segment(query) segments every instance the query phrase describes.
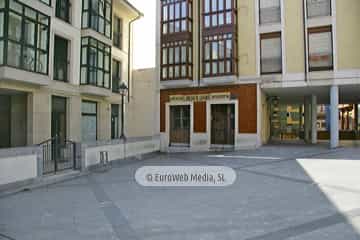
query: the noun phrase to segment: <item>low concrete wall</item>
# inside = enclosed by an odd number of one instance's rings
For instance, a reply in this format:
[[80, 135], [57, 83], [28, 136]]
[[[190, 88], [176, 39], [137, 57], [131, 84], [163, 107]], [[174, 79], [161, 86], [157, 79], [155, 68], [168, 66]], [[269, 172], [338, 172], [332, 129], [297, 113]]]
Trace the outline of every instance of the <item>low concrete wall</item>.
[[160, 151], [160, 139], [158, 135], [153, 137], [131, 138], [125, 142], [121, 140], [116, 140], [105, 142], [98, 142], [91, 144], [82, 144], [82, 165], [84, 170], [92, 166], [97, 166], [100, 162], [100, 151], [107, 151], [109, 155], [109, 161], [120, 160], [125, 158]]
[[39, 167], [41, 159], [41, 151], [40, 147], [33, 146], [35, 147], [14, 148], [6, 149], [0, 149], [0, 189], [3, 188], [10, 187], [10, 184], [24, 182], [36, 179], [41, 173], [41, 170], [39, 170]]

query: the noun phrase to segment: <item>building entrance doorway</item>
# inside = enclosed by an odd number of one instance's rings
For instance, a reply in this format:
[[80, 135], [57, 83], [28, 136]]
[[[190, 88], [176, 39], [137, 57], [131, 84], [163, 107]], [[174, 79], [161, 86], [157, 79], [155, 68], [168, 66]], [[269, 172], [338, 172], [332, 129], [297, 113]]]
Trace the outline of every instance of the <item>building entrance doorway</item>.
[[211, 106], [211, 145], [234, 145], [235, 131], [235, 104], [215, 104]]
[[54, 96], [52, 98], [51, 125], [51, 139], [44, 142], [40, 144], [43, 149], [43, 173], [45, 174], [54, 173], [65, 170], [75, 168], [75, 143], [71, 141], [67, 140], [67, 102], [66, 98]]
[[304, 122], [302, 111], [302, 105], [292, 105], [280, 103], [278, 99], [274, 99], [271, 103], [271, 117], [270, 122], [271, 120], [270, 136], [271, 140], [280, 141], [290, 141], [299, 140], [303, 139], [303, 120]]
[[190, 106], [188, 105], [183, 105], [179, 106], [171, 106], [170, 109], [170, 146], [189, 146], [190, 144]]

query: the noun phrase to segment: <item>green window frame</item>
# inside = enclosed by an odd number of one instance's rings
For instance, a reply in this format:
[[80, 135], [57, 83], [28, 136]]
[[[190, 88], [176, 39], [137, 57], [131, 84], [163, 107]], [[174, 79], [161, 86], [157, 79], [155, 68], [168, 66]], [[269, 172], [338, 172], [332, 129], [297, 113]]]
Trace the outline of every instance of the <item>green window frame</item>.
[[82, 37], [81, 62], [81, 85], [91, 85], [104, 88], [110, 89], [111, 60], [111, 46], [106, 45], [106, 44], [91, 37]]
[[16, 0], [3, 0], [0, 4], [0, 32], [0, 65], [3, 65], [20, 69], [27, 71], [34, 72], [46, 75], [48, 74], [49, 57], [50, 17], [43, 14], [27, 6]]
[[51, 6], [51, 0], [38, 0], [41, 2], [47, 5]]
[[90, 28], [102, 34], [111, 39], [112, 31], [112, 0], [83, 0], [82, 9], [82, 28], [85, 29]]

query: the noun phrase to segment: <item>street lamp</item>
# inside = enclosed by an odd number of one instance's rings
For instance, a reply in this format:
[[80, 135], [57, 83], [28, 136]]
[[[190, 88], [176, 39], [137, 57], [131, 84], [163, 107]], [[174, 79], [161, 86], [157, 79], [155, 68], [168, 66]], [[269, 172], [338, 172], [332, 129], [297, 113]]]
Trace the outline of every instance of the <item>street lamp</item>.
[[125, 139], [124, 128], [124, 98], [128, 91], [128, 88], [125, 82], [121, 82], [118, 89], [120, 94], [121, 94], [122, 99], [121, 104], [122, 115], [121, 116], [121, 134], [120, 139]]

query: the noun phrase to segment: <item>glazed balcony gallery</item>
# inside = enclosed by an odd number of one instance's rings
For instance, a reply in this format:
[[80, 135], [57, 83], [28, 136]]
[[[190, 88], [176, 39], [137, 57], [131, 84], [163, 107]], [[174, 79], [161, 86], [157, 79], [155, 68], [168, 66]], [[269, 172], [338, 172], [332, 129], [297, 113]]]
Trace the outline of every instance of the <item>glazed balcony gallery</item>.
[[0, 32], [0, 65], [4, 65], [29, 71], [44, 74], [48, 74], [49, 46], [49, 32], [50, 19], [49, 17], [15, 0], [2, 0], [0, 3], [0, 22], [5, 23], [1, 25]]

